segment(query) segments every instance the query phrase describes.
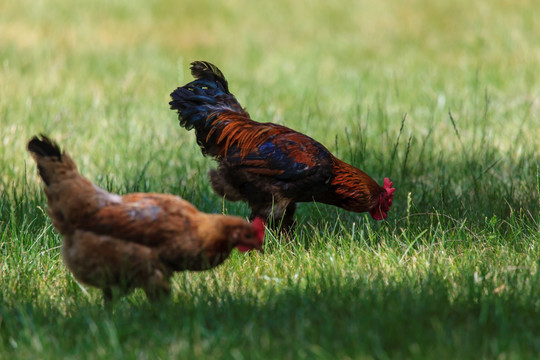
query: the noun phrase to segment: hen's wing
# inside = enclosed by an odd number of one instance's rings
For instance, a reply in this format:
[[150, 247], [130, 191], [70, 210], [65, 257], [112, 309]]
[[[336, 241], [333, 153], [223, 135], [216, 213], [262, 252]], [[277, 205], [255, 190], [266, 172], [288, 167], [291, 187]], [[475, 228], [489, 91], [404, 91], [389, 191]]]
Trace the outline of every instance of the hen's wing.
[[124, 195], [121, 202], [110, 204], [105, 206], [79, 224], [79, 229], [103, 235], [107, 235], [127, 241], [141, 244], [151, 247], [159, 247], [185, 237], [189, 237], [192, 230], [191, 217], [197, 216], [198, 212], [194, 206], [178, 197], [172, 195], [151, 193], [135, 193]]

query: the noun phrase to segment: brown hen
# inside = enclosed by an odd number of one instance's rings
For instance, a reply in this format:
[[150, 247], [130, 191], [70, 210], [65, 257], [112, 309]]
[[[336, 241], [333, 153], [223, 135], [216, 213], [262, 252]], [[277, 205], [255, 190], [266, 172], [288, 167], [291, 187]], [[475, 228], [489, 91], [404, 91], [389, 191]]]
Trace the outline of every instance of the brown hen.
[[143, 288], [150, 300], [167, 297], [170, 292], [169, 280], [174, 271], [193, 270], [198, 271], [212, 268], [223, 262], [235, 247], [244, 252], [253, 249], [262, 251], [264, 232], [262, 221], [258, 219], [250, 223], [238, 217], [202, 213], [191, 204], [177, 196], [154, 193], [134, 193], [121, 196], [109, 193], [93, 184], [79, 173], [73, 160], [45, 135], [30, 139], [28, 148], [36, 162], [40, 175], [43, 180], [48, 203], [48, 212], [56, 229], [63, 235], [62, 254], [65, 263], [76, 279], [86, 284], [102, 289], [105, 301], [111, 301], [114, 287], [122, 294], [136, 288]]

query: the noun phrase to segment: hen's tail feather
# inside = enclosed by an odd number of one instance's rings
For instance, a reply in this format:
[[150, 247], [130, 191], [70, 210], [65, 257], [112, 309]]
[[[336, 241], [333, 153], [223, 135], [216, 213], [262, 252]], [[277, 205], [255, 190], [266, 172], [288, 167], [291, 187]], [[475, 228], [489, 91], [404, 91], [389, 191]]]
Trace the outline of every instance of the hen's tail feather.
[[36, 162], [40, 177], [42, 178], [46, 186], [50, 186], [58, 177], [66, 174], [66, 171], [77, 171], [76, 166], [72, 159], [64, 153], [62, 153], [58, 144], [43, 134], [39, 134], [41, 135], [32, 137], [27, 146], [28, 150], [32, 155]]
[[29, 141], [28, 146], [29, 151], [37, 156], [42, 157], [57, 157], [60, 162], [62, 159], [62, 155], [59, 147], [57, 143], [56, 143], [46, 136], [40, 133], [41, 139], [37, 136], [35, 136]]

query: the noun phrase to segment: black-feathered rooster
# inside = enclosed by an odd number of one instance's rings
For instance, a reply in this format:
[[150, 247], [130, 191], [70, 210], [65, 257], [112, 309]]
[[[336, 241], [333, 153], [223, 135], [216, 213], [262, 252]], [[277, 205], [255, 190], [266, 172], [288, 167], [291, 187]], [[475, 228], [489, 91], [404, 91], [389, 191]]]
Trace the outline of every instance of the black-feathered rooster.
[[204, 155], [209, 155], [215, 158], [220, 166], [209, 173], [212, 187], [217, 194], [231, 201], [246, 201], [252, 210], [251, 218], [262, 217], [275, 226], [281, 223], [283, 229], [288, 229], [293, 225], [296, 203], [316, 201], [340, 207], [353, 212], [368, 212], [376, 220], [385, 219], [392, 203], [394, 189], [388, 178], [384, 179], [383, 187], [379, 185], [366, 173], [336, 158], [321, 144], [309, 137], [279, 124], [257, 122], [251, 119], [249, 114], [229, 91], [227, 82], [221, 71], [215, 65], [202, 61], [191, 63], [191, 71], [195, 80], [171, 92], [171, 109], [178, 111], [180, 125], [188, 130], [195, 129], [197, 141]]

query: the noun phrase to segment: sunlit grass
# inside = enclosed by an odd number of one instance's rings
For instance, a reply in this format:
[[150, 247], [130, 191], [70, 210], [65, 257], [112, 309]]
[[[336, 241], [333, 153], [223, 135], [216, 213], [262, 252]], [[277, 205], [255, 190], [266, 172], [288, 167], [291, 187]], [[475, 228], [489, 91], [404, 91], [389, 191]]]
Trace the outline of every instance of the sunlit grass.
[[[539, 23], [534, 19], [540, 8], [533, 0], [493, 2], [485, 1], [340, 2], [306, 1], [249, 2], [240, 0], [183, 2], [97, 1], [76, 3], [64, 0], [0, 2], [0, 358], [437, 358], [537, 358], [540, 351], [539, 211], [540, 95], [538, 64], [540, 57]], [[167, 104], [170, 91], [190, 80], [189, 62], [201, 59], [215, 63], [226, 74], [231, 89], [255, 120], [282, 123], [318, 139], [335, 154], [372, 174], [380, 183], [386, 175], [394, 181], [396, 196], [388, 221], [375, 223], [368, 217], [319, 204], [300, 204], [297, 231], [289, 242], [268, 232], [265, 255], [234, 253], [227, 262], [213, 271], [175, 275], [172, 302], [154, 307], [139, 290], [118, 302], [110, 313], [103, 309], [99, 291], [77, 284], [61, 262], [59, 237], [46, 214], [46, 203], [35, 166], [25, 150], [28, 139], [38, 133], [48, 134], [72, 155], [84, 176], [113, 192], [154, 191], [179, 194], [204, 211], [248, 215], [247, 206], [223, 201], [212, 192], [205, 173], [215, 164], [201, 155], [193, 135], [180, 128]]]

